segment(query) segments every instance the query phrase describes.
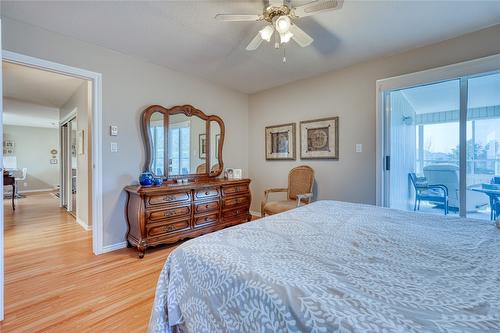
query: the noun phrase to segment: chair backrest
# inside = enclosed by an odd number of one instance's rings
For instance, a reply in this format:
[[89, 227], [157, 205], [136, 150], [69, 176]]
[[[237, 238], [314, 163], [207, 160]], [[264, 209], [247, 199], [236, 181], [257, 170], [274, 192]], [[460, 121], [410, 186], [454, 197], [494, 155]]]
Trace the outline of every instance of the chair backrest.
[[500, 176], [496, 176], [491, 179], [491, 184], [500, 184]]
[[454, 200], [458, 200], [459, 181], [459, 173], [458, 175], [459, 168], [454, 164], [436, 164], [425, 166], [423, 170], [425, 176], [429, 184], [438, 184], [445, 185], [449, 191], [450, 201]]
[[413, 172], [409, 173], [408, 175], [415, 190], [417, 189], [417, 178], [415, 173]]
[[196, 173], [198, 174], [205, 173], [206, 171], [206, 164], [204, 163], [199, 165], [198, 165], [196, 169]]
[[14, 177], [18, 180], [25, 180], [27, 176], [27, 168], [23, 168], [20, 170], [15, 170], [13, 173]]
[[314, 179], [314, 171], [311, 167], [303, 165], [294, 168], [289, 172], [288, 179], [288, 198], [291, 200], [296, 200], [298, 194], [311, 193], [313, 185]]

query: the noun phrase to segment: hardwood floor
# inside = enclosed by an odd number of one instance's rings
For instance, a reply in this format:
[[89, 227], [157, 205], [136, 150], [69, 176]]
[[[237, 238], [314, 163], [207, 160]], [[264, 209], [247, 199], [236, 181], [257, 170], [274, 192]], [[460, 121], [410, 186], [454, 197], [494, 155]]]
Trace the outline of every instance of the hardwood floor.
[[9, 200], [4, 200], [5, 220], [5, 320], [0, 325], [0, 332], [146, 332], [158, 276], [168, 255], [175, 246], [148, 250], [144, 259], [138, 260], [135, 250], [125, 249], [97, 256], [92, 255], [91, 231], [85, 231], [75, 222], [74, 218], [58, 207], [58, 201], [52, 194], [44, 193], [30, 196], [16, 201], [16, 212], [12, 211]]

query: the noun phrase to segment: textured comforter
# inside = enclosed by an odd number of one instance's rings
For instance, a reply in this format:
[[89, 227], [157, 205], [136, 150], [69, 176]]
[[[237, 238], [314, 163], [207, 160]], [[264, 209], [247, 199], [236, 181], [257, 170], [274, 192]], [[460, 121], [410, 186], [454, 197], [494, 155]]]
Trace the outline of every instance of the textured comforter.
[[328, 201], [320, 201], [297, 209], [193, 239], [181, 245], [169, 256], [159, 279], [149, 327], [150, 332], [444, 332], [500, 332], [500, 231], [490, 222], [405, 212], [365, 205]]

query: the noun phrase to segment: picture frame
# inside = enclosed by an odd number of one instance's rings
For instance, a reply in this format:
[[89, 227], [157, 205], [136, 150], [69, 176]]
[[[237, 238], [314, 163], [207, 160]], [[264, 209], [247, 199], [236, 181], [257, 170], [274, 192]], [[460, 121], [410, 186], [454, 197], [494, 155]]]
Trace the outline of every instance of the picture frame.
[[242, 169], [233, 169], [233, 179], [242, 179]]
[[296, 160], [296, 124], [294, 123], [287, 124], [268, 126], [265, 129], [265, 150], [266, 160]]
[[224, 171], [224, 178], [227, 179], [234, 179], [234, 169], [230, 168], [226, 168]]
[[339, 116], [305, 121], [300, 121], [300, 159], [326, 159], [339, 160]]
[[206, 159], [206, 134], [199, 134], [199, 158], [202, 159]]

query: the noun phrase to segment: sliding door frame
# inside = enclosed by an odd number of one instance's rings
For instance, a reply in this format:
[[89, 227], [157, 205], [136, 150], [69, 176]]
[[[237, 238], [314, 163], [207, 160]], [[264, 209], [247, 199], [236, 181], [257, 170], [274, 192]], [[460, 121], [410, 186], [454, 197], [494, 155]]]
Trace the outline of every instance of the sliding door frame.
[[446, 66], [376, 81], [376, 201], [376, 205], [390, 207], [388, 191], [390, 183], [389, 171], [386, 170], [386, 157], [390, 155], [390, 135], [390, 104], [388, 96], [392, 91], [452, 80], [460, 80], [460, 158], [460, 193], [460, 216], [466, 216], [466, 153], [467, 146], [466, 142], [468, 90], [468, 79], [475, 77], [500, 72], [500, 54], [482, 58]]

